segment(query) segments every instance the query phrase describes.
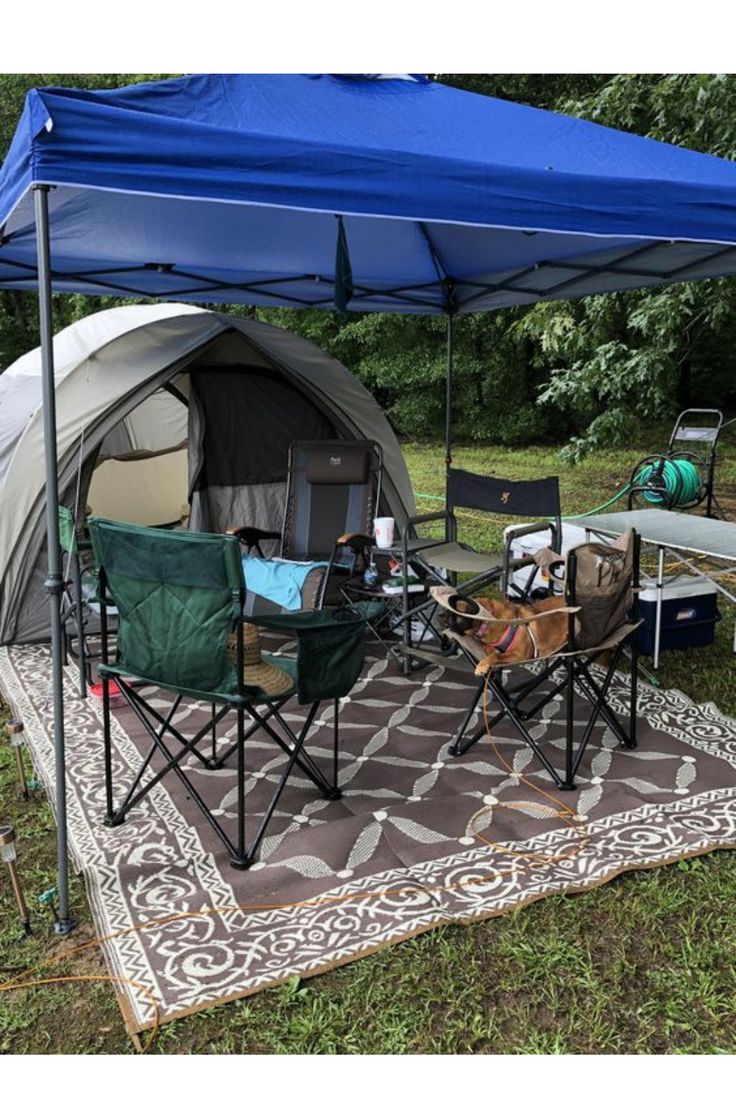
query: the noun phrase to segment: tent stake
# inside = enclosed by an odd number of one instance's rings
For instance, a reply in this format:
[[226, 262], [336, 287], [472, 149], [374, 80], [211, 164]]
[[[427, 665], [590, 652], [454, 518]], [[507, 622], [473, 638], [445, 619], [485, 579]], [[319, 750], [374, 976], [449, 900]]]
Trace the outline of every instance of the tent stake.
[[35, 185], [34, 191], [38, 273], [40, 335], [41, 339], [43, 416], [45, 455], [48, 570], [45, 586], [49, 596], [52, 653], [53, 729], [55, 756], [55, 778], [59, 907], [54, 929], [57, 934], [64, 935], [71, 931], [74, 925], [69, 909], [67, 819], [61, 620], [61, 598], [63, 587], [58, 522], [56, 404], [54, 371], [48, 201], [49, 185]]

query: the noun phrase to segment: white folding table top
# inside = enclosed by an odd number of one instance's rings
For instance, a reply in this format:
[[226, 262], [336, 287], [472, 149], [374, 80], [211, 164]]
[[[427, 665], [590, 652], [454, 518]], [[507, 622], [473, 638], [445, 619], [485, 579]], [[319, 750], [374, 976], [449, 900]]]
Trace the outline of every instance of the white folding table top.
[[718, 558], [736, 561], [736, 523], [690, 514], [653, 508], [649, 509], [596, 514], [565, 519], [571, 523], [605, 535], [617, 535], [633, 528], [639, 533], [642, 541], [679, 551], [698, 553]]

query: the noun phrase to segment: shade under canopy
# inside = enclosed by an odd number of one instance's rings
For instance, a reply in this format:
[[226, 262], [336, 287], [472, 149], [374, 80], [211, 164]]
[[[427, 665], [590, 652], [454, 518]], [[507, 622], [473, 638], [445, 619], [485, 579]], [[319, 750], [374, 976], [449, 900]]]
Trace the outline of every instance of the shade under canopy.
[[33, 183], [54, 185], [49, 197], [53, 290], [156, 297], [196, 302], [235, 302], [288, 306], [333, 307], [337, 220], [342, 215], [354, 287], [349, 309], [416, 313], [467, 312], [736, 272], [736, 164], [558, 114], [477, 95], [413, 76], [199, 75], [101, 92], [49, 87], [31, 91], [0, 177], [0, 289], [37, 286]]

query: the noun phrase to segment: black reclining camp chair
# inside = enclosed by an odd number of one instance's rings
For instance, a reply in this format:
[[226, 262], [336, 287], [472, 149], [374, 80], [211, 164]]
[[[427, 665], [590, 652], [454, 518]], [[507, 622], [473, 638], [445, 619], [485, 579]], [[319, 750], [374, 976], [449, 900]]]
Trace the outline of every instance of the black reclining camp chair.
[[[564, 565], [565, 610], [541, 614], [531, 620], [495, 621], [498, 627], [518, 625], [523, 632], [543, 617], [567, 617], [567, 638], [563, 648], [554, 655], [515, 663], [500, 660], [487, 674], [478, 676], [478, 683], [465, 717], [449, 749], [451, 756], [462, 756], [487, 733], [486, 718], [474, 733], [466, 735], [484, 693], [488, 693], [488, 728], [506, 716], [561, 791], [575, 789], [575, 776], [598, 718], [612, 730], [621, 745], [629, 749], [636, 747], [637, 697], [637, 645], [639, 570], [639, 537], [632, 530], [612, 545], [592, 542], [570, 550], [565, 560], [553, 554], [539, 557], [553, 570], [555, 563]], [[555, 766], [537, 736], [532, 736], [529, 724], [553, 698], [565, 695], [565, 746], [564, 767]], [[629, 715], [624, 725], [606, 699], [626, 646], [631, 656]], [[474, 667], [487, 658], [487, 651], [474, 632], [459, 632], [451, 627], [445, 630]], [[480, 609], [467, 613], [467, 599], [450, 588], [435, 588], [435, 597], [450, 611], [450, 627], [455, 622], [453, 612], [460, 598], [463, 619], [489, 620]], [[582, 694], [592, 708], [575, 749], [575, 689]], [[513, 670], [541, 664], [542, 668], [523, 681], [511, 682]], [[593, 674], [592, 665], [604, 652], [608, 652], [606, 673]]]
[[[337, 767], [338, 711], [335, 705], [332, 778], [328, 780], [304, 747], [321, 702], [347, 695], [358, 676], [364, 659], [366, 622], [372, 611], [370, 602], [354, 608], [248, 618], [243, 615], [245, 593], [240, 546], [233, 536], [152, 529], [95, 518], [88, 523], [99, 570], [101, 597], [103, 711], [107, 825], [119, 826], [155, 785], [173, 770], [225, 847], [234, 866], [245, 869], [254, 862], [270, 820], [293, 768], [298, 768], [328, 800], [339, 798]], [[197, 772], [182, 770], [184, 758], [193, 757], [202, 768], [216, 770], [231, 754], [218, 749], [215, 735], [218, 724], [231, 712], [236, 713], [237, 838], [231, 839], [196, 787]], [[110, 681], [114, 681], [151, 739], [151, 746], [122, 799], [113, 786], [110, 711]], [[285, 764], [269, 804], [248, 841], [246, 837], [246, 742], [256, 731], [266, 732], [284, 754]], [[244, 682], [244, 623], [287, 632], [297, 638], [296, 658], [270, 657], [270, 662], [291, 676], [276, 694]], [[212, 703], [211, 718], [193, 735], [186, 736], [175, 728], [175, 716], [184, 698]], [[109, 662], [105, 598], [110, 592], [118, 609], [117, 659]], [[161, 687], [174, 696], [165, 717], [130, 682]], [[300, 728], [294, 732], [282, 714], [283, 707], [293, 696], [309, 709]], [[208, 756], [199, 749], [204, 737], [212, 737]], [[154, 769], [151, 762], [158, 751], [164, 764]]]
[[[511, 580], [512, 572], [527, 565], [532, 567], [523, 590], [516, 590], [515, 597], [525, 599], [539, 581], [534, 560], [530, 557], [511, 558], [511, 544], [515, 538], [537, 532], [549, 531], [549, 548], [558, 553], [561, 547], [561, 527], [559, 484], [557, 477], [528, 480], [513, 480], [475, 474], [461, 469], [449, 468], [447, 478], [446, 509], [410, 517], [401, 538], [400, 557], [425, 583], [438, 585], [451, 584], [464, 594], [470, 595], [499, 580], [502, 591], [514, 590]], [[537, 519], [533, 522], [508, 527], [503, 553], [479, 552], [458, 539], [457, 509], [463, 509]], [[411, 620], [421, 618], [432, 632], [431, 617], [435, 603], [432, 598], [422, 605], [410, 606], [409, 593], [405, 587], [402, 615], [404, 634], [402, 649], [406, 674], [411, 669], [413, 657], [421, 660], [432, 657], [422, 655], [422, 646], [414, 647], [411, 636]], [[418, 525], [440, 521], [445, 523], [445, 535], [440, 540], [417, 536]], [[458, 575], [471, 576], [458, 584]]]
[[[237, 523], [227, 530], [239, 539], [247, 551], [263, 555], [263, 545], [276, 542], [274, 555], [287, 560], [325, 562], [327, 566], [317, 567], [307, 575], [302, 591], [302, 609], [321, 608], [331, 594], [331, 584], [337, 572], [352, 571], [363, 559], [372, 542], [373, 521], [380, 501], [383, 463], [380, 445], [371, 441], [320, 440], [295, 442], [290, 447], [285, 506], [281, 531], [271, 531]], [[273, 611], [280, 608], [261, 598], [250, 594], [246, 599], [248, 612]]]

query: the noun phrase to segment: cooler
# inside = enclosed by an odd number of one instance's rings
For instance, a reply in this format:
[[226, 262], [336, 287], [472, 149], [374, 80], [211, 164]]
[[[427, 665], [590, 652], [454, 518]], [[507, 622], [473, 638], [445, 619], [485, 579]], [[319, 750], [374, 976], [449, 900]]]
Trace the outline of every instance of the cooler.
[[[717, 589], [711, 581], [688, 575], [679, 575], [665, 582], [663, 591], [660, 652], [714, 644], [715, 626], [720, 619], [717, 604]], [[639, 649], [646, 654], [653, 654], [654, 650], [657, 598], [657, 588], [650, 580], [639, 595], [639, 609], [643, 622], [639, 630], [638, 639]]]

